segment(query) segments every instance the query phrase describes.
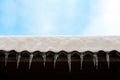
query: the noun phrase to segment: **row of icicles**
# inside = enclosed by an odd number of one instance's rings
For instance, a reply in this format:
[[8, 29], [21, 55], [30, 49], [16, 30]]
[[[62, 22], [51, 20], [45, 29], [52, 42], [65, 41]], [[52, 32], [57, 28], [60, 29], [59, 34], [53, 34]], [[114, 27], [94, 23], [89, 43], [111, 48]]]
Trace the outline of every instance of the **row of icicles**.
[[[79, 54], [80, 60], [80, 69], [82, 70], [83, 63], [84, 57], [87, 53], [88, 54], [92, 56], [93, 57], [93, 61], [94, 65], [96, 68], [97, 70], [98, 68], [98, 56], [96, 52], [87, 51], [85, 52], [77, 52], [78, 56]], [[70, 53], [68, 52], [63, 51], [67, 57], [68, 66], [69, 70], [70, 73], [71, 71], [71, 58], [75, 51]], [[56, 63], [58, 58], [59, 58], [60, 54], [58, 53], [54, 53], [53, 51], [54, 55], [53, 65], [55, 70]], [[34, 53], [29, 53], [29, 70], [31, 67], [32, 62], [34, 55]], [[106, 53], [106, 59], [108, 67], [109, 69], [110, 65], [110, 55], [108, 54], [112, 51], [108, 52], [104, 52]], [[17, 66], [17, 70], [19, 67], [20, 60], [21, 58], [21, 54], [19, 53], [16, 54]], [[43, 59], [43, 65], [45, 66], [47, 56], [49, 55], [47, 54], [45, 54], [50, 52], [47, 52], [45, 53], [43, 53], [41, 55]], [[6, 51], [4, 54], [5, 54], [5, 66], [7, 66], [7, 63], [8, 57], [10, 53]], [[116, 54], [120, 56], [120, 54], [119, 55], [118, 53]]]

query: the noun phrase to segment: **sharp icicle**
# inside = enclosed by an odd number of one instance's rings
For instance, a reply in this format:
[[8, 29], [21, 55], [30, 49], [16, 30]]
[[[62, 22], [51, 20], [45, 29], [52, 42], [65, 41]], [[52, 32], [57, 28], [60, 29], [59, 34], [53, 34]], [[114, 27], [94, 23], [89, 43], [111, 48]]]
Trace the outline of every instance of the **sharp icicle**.
[[43, 61], [43, 65], [45, 68], [46, 58], [46, 54], [43, 54], [42, 56], [44, 63]]
[[54, 56], [54, 68], [55, 70], [57, 60], [59, 56], [60, 55], [56, 54]]
[[29, 65], [29, 70], [31, 67], [32, 60], [33, 58], [33, 54], [30, 54]]
[[106, 59], [108, 67], [109, 70], [110, 67], [110, 58], [109, 53], [106, 53]]
[[71, 54], [69, 54], [67, 55], [68, 61], [69, 72], [71, 72]]
[[21, 60], [21, 55], [19, 53], [17, 56], [17, 68], [16, 66], [17, 70], [19, 68], [20, 58]]
[[97, 70], [98, 68], [98, 58], [97, 54], [94, 54], [93, 57], [94, 66], [95, 66]]
[[5, 66], [7, 66], [7, 61], [8, 59], [9, 53], [5, 53]]
[[80, 61], [81, 65], [80, 69], [82, 70], [83, 60], [84, 56], [83, 58], [83, 54], [80, 54], [80, 58], [81, 60]]

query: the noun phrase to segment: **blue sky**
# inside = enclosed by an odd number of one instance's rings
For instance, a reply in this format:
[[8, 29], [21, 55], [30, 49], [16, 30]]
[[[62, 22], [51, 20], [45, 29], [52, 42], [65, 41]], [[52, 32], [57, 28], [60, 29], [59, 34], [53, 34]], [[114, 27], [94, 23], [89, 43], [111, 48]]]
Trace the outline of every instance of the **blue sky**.
[[120, 8], [119, 3], [120, 5], [120, 0], [0, 0], [0, 35], [119, 35], [120, 33]]

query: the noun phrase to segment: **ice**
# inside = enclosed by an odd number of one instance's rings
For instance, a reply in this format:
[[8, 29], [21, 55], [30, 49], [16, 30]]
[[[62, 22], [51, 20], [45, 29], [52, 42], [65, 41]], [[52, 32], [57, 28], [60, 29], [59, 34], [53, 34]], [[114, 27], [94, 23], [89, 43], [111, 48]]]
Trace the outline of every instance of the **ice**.
[[81, 58], [80, 63], [81, 64], [80, 69], [82, 70], [83, 61], [84, 57], [82, 53], [80, 55], [80, 60]]
[[7, 61], [8, 59], [9, 53], [5, 53], [5, 66], [7, 66]]
[[[93, 58], [93, 59], [94, 66], [97, 70], [99, 66], [98, 65], [99, 61], [98, 63], [98, 56], [97, 52], [92, 54]], [[71, 72], [71, 67], [72, 55], [73, 54], [69, 53], [65, 55], [67, 55], [67, 62], [68, 64], [69, 72]], [[84, 53], [80, 53], [78, 54], [80, 58], [80, 68], [82, 71], [83, 65]], [[16, 56], [17, 63], [16, 68], [18, 69], [20, 64], [21, 56], [21, 54], [19, 53], [17, 53]], [[106, 60], [107, 64], [109, 70], [110, 67], [110, 53], [108, 52], [106, 52], [106, 57], [105, 55], [106, 58]], [[60, 54], [56, 54], [58, 53], [54, 54], [53, 66], [55, 70], [56, 67], [56, 63]], [[34, 55], [34, 54], [30, 53], [29, 56], [29, 70], [31, 67], [32, 62]], [[45, 68], [46, 64], [47, 54], [45, 53], [44, 53], [41, 55], [43, 59], [43, 65]], [[3, 54], [5, 54], [5, 66], [7, 66], [8, 58], [10, 53], [7, 52]], [[120, 55], [119, 53], [116, 53], [119, 57]]]
[[45, 68], [46, 58], [47, 54], [46, 56], [45, 52], [42, 56], [43, 60], [43, 65]]
[[19, 54], [18, 53], [16, 59], [17, 57], [17, 68], [16, 66], [17, 70], [19, 68], [20, 58], [21, 60], [21, 55]]
[[98, 68], [98, 58], [97, 54], [94, 54], [93, 57], [94, 66], [95, 66], [97, 70]]
[[71, 72], [71, 54], [67, 54], [68, 62], [69, 72]]
[[30, 54], [29, 63], [29, 70], [31, 67], [32, 60], [33, 58], [33, 54]]
[[54, 64], [54, 68], [55, 70], [56, 63], [59, 56], [59, 54], [55, 54], [54, 57], [54, 61], [53, 66]]
[[110, 58], [109, 53], [106, 53], [106, 59], [108, 67], [109, 70], [110, 67]]

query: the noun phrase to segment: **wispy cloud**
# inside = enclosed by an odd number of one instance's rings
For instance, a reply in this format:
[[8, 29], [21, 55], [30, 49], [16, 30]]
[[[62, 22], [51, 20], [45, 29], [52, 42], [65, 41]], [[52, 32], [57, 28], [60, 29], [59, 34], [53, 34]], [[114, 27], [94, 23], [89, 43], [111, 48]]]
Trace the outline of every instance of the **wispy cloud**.
[[88, 22], [89, 10], [90, 5], [89, 5], [90, 0], [1, 0], [0, 3], [0, 34], [16, 35], [77, 35], [81, 34], [81, 33], [86, 26]]
[[97, 4], [93, 5], [93, 10], [92, 8], [90, 19], [90, 23], [87, 27], [83, 34], [86, 35], [117, 35], [119, 34], [120, 36], [120, 0], [98, 0]]
[[[21, 9], [25, 12], [20, 14], [23, 14], [25, 22], [23, 25], [25, 27], [27, 27], [28, 31], [28, 33], [30, 33], [34, 35], [35, 34], [39, 35], [39, 34], [43, 35], [54, 34], [61, 34], [62, 32], [61, 28], [62, 29], [65, 29], [67, 33], [69, 28], [72, 32], [72, 28], [71, 30], [70, 27], [71, 23], [73, 23], [71, 19], [74, 19], [71, 17], [74, 17], [76, 12], [75, 13], [76, 9], [75, 11], [76, 7], [75, 9], [76, 6], [75, 6], [78, 0], [41, 0], [43, 1], [39, 0], [21, 0], [20, 3], [21, 1], [21, 6], [23, 6], [23, 9]], [[61, 21], [64, 20], [65, 22]], [[64, 30], [62, 31], [66, 32]], [[64, 23], [61, 23], [62, 22]]]

